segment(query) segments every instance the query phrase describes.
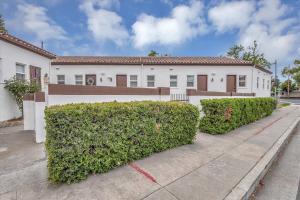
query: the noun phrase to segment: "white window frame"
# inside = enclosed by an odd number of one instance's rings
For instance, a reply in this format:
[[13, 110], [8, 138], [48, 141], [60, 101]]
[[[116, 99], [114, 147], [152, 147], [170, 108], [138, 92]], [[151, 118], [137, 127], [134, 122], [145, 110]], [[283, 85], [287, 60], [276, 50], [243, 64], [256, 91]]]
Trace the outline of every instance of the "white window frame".
[[267, 90], [271, 89], [270, 88], [270, 82], [271, 81], [267, 80]]
[[[187, 75], [187, 83], [186, 81], [187, 87], [194, 87], [195, 85], [195, 76], [193, 75]], [[192, 81], [189, 81], [189, 78], [192, 78]], [[189, 83], [192, 83], [190, 86]]]
[[[75, 75], [75, 85], [83, 85], [84, 81], [83, 80], [83, 75], [79, 74]], [[81, 80], [77, 80], [78, 77], [81, 77]]]
[[[239, 75], [238, 78], [239, 87], [243, 87], [243, 88], [247, 87], [247, 75]], [[244, 80], [241, 80], [241, 78], [243, 78], [244, 76]], [[241, 85], [241, 83], [244, 83], [244, 85]]]
[[[155, 87], [155, 75], [147, 75], [147, 87]], [[149, 77], [153, 77], [153, 80], [149, 80]]]
[[[170, 87], [173, 88], [177, 88], [178, 86], [178, 75], [171, 75], [169, 76], [170, 80]], [[173, 78], [173, 81], [172, 78], [172, 77], [176, 77], [176, 79]], [[177, 83], [174, 85], [172, 85], [172, 83]]]
[[[16, 65], [16, 79], [21, 80], [25, 80], [26, 78], [26, 73], [25, 69], [26, 71], [25, 67], [26, 65], [25, 64], [17, 63], [16, 63], [15, 67]], [[20, 71], [18, 70], [18, 67], [20, 67], [24, 70]], [[22, 78], [18, 78], [18, 75], [22, 76]]]
[[[136, 87], [134, 88], [138, 87], [138, 75], [130, 75], [129, 78], [129, 83], [130, 87]], [[136, 77], [133, 79], [131, 78]]]
[[[58, 75], [57, 76], [57, 84], [64, 85], [65, 85], [65, 75], [61, 74], [60, 74]], [[63, 77], [63, 80], [59, 80], [61, 79], [58, 77]]]
[[259, 89], [259, 82], [260, 78], [258, 76], [256, 82], [257, 89]]
[[262, 88], [263, 89], [265, 89], [265, 79], [263, 79]]

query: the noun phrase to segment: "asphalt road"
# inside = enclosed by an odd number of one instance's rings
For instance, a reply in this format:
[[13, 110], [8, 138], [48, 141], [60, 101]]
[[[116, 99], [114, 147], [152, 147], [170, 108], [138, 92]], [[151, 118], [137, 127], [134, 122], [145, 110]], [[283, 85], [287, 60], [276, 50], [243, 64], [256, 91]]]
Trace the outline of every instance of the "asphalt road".
[[294, 99], [280, 99], [280, 102], [287, 102], [295, 104], [300, 105], [300, 98], [298, 99], [292, 98]]
[[295, 134], [291, 137], [290, 141], [285, 148], [277, 160], [270, 169], [267, 174], [261, 182], [261, 187], [259, 188], [255, 199], [258, 200], [299, 200], [300, 196], [299, 190], [300, 170], [299, 165], [300, 167], [300, 151], [299, 147], [300, 141], [300, 128], [299, 124], [295, 131]]

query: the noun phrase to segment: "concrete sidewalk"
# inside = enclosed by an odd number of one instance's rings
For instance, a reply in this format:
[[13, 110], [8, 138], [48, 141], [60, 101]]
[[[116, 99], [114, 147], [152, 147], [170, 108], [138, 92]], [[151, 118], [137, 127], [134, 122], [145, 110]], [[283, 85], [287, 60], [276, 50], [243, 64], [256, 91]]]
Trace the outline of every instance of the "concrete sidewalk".
[[[39, 160], [31, 166], [26, 166], [0, 175], [0, 199], [99, 199], [103, 200], [108, 199], [161, 199], [165, 200], [172, 199], [224, 199], [231, 191], [249, 172], [300, 115], [300, 109], [296, 106], [291, 106], [275, 111], [273, 115], [251, 124], [240, 128], [225, 135], [217, 135], [217, 136], [199, 133], [194, 144], [184, 146], [153, 155], [149, 157], [126, 166], [121, 167], [104, 174], [92, 175], [86, 180], [76, 184], [68, 185], [55, 185], [49, 184], [46, 180], [45, 165], [47, 161]], [[7, 161], [1, 158], [1, 163]]]

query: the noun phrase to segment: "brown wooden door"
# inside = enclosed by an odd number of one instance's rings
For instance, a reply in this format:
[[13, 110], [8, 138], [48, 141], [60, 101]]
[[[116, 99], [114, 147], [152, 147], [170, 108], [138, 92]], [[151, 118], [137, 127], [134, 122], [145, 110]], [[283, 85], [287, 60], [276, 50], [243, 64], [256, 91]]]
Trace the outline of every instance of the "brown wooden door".
[[116, 75], [116, 86], [119, 87], [127, 87], [127, 75]]
[[86, 85], [88, 85], [95, 86], [96, 84], [96, 75], [94, 74], [89, 74], [85, 76], [86, 80], [85, 79]]
[[236, 92], [236, 75], [227, 75], [227, 92]]
[[31, 65], [30, 68], [30, 82], [32, 83], [34, 82], [39, 85], [40, 89], [41, 87], [41, 69], [40, 67], [36, 67]]
[[197, 78], [197, 90], [200, 91], [207, 91], [207, 75], [198, 75]]

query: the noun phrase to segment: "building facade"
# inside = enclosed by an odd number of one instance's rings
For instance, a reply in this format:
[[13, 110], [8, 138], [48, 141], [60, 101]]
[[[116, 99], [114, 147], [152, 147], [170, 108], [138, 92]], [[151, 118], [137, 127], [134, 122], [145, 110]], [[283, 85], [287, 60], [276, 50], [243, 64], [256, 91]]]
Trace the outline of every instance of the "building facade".
[[51, 62], [49, 61], [56, 56], [44, 50], [26, 42], [8, 34], [0, 33], [0, 121], [4, 121], [20, 117], [21, 113], [16, 104], [15, 100], [10, 94], [4, 87], [4, 81], [13, 78], [14, 76], [19, 79], [38, 82], [41, 86], [41, 90], [45, 91], [46, 86], [44, 83], [44, 77], [49, 74], [50, 66]]
[[58, 57], [52, 61], [50, 82], [56, 84], [79, 85], [111, 86], [116, 87], [138, 87], [145, 88], [170, 87], [171, 94], [186, 94], [188, 90], [193, 90], [211, 92], [220, 92], [255, 93], [255, 96], [260, 97], [270, 96], [271, 84], [271, 71], [262, 68], [253, 66], [251, 62], [223, 57]]
[[202, 98], [216, 98], [249, 96], [264, 97], [270, 96], [272, 73], [268, 70], [254, 65], [250, 62], [238, 59], [223, 57], [130, 57], [90, 56], [57, 56], [18, 38], [5, 33], [0, 33], [0, 121], [4, 121], [22, 116], [14, 99], [4, 87], [4, 82], [13, 77], [24, 80], [39, 83], [45, 95], [45, 106], [69, 103], [113, 101], [163, 100], [161, 101], [182, 100], [199, 105]]

